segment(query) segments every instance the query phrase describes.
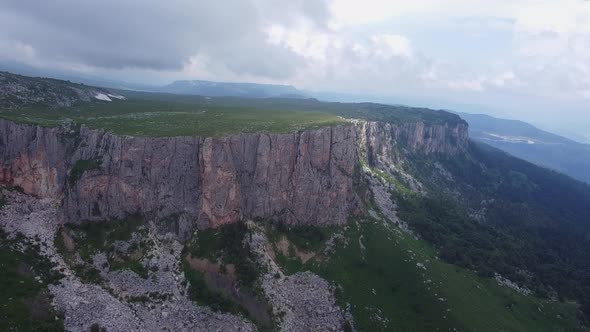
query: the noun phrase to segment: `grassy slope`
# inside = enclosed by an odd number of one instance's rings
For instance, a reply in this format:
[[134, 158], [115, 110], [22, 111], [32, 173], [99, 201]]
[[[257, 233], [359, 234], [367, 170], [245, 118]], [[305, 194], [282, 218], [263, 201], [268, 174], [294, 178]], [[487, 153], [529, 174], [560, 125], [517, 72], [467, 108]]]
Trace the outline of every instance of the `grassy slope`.
[[[52, 308], [47, 288], [48, 283], [54, 283], [60, 278], [57, 273], [50, 271], [52, 267], [51, 263], [39, 255], [38, 248], [33, 247], [23, 250], [16, 250], [21, 240], [9, 240], [4, 232], [0, 230], [0, 331], [63, 331], [63, 322], [60, 318], [56, 319], [57, 314]], [[35, 276], [41, 277], [40, 282], [36, 280]]]
[[[343, 301], [351, 304], [356, 326], [361, 331], [396, 330], [405, 331], [464, 331], [570, 331], [575, 329], [575, 304], [544, 301], [531, 296], [524, 296], [508, 288], [498, 286], [493, 280], [481, 278], [469, 271], [443, 262], [437, 259], [431, 247], [424, 242], [388, 226], [384, 222], [372, 220], [352, 222], [345, 233], [348, 243], [347, 247], [340, 245], [327, 261], [314, 262], [303, 265], [289, 258], [279, 257], [279, 261], [292, 273], [298, 270], [311, 270], [343, 287], [338, 296]], [[417, 263], [422, 263], [425, 268], [419, 267]], [[377, 314], [385, 319], [376, 319]]]
[[[577, 300], [588, 317], [590, 298], [590, 259], [587, 254], [590, 249], [590, 187], [568, 177], [523, 161], [491, 147], [479, 144], [472, 144], [468, 154], [439, 161], [453, 178], [442, 176], [434, 166], [434, 160], [420, 159], [410, 160], [406, 170], [431, 189], [433, 195], [419, 199], [398, 200], [399, 215], [426, 239], [435, 245], [445, 260], [478, 271], [484, 275], [492, 275], [496, 272], [531, 289], [541, 296]], [[474, 222], [473, 215], [485, 215], [485, 222]], [[453, 192], [461, 192], [460, 199], [448, 194]]]

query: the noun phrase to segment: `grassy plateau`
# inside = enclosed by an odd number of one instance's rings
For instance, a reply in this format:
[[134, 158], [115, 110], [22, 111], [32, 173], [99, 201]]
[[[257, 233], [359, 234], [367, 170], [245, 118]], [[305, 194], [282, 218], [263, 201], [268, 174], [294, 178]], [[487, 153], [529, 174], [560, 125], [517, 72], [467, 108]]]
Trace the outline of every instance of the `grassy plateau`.
[[52, 108], [44, 106], [32, 106], [14, 109], [0, 109], [0, 117], [20, 123], [33, 124], [49, 127], [59, 126], [69, 121], [95, 129], [103, 129], [121, 135], [165, 137], [170, 136], [194, 136], [217, 137], [235, 133], [286, 133], [322, 127], [346, 124], [345, 118], [351, 118], [400, 123], [422, 121], [437, 122], [462, 121], [458, 116], [445, 112], [414, 108], [366, 103], [335, 103], [321, 102], [314, 99], [283, 99], [279, 98], [259, 99], [227, 97], [208, 97], [121, 91], [116, 92], [126, 96], [127, 100], [114, 100], [110, 102], [97, 101], [81, 103], [71, 107]]

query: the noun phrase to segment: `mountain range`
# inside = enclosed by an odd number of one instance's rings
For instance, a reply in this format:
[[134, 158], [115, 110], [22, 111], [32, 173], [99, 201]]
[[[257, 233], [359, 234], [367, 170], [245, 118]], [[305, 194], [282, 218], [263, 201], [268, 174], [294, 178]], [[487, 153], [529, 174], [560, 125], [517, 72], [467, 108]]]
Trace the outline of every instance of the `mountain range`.
[[515, 156], [542, 166], [561, 172], [581, 181], [590, 183], [590, 145], [580, 143], [542, 130], [522, 121], [501, 119], [481, 114], [457, 113], [470, 124], [470, 138], [494, 146]]
[[159, 88], [157, 92], [164, 92], [178, 94], [198, 95], [207, 96], [231, 96], [240, 97], [263, 98], [273, 97], [296, 98], [303, 98], [304, 94], [292, 86], [286, 85], [261, 84], [251, 83], [232, 83], [216, 82], [197, 80], [185, 80], [181, 81], [177, 81]]

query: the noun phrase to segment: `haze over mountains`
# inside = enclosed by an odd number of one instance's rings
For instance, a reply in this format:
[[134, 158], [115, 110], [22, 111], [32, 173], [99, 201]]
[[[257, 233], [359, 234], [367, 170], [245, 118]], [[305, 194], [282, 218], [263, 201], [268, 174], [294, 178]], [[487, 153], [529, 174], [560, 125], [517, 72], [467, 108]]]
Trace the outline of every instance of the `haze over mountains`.
[[211, 96], [227, 96], [257, 98], [282, 97], [285, 98], [305, 98], [308, 94], [290, 85], [268, 84], [263, 84], [246, 82], [242, 83], [234, 82], [224, 82], [201, 80], [177, 80], [167, 84], [151, 84], [139, 83], [108, 79], [100, 77], [84, 74], [73, 74], [68, 72], [53, 70], [40, 70], [24, 65], [20, 65], [0, 62], [0, 71], [14, 72], [22, 75], [35, 76], [42, 76], [65, 80], [94, 86], [114, 89], [144, 91], [149, 92], [159, 92], [177, 94]]
[[200, 95], [207, 96], [225, 96], [248, 97], [258, 98], [273, 97], [289, 97], [302, 98], [304, 94], [292, 86], [286, 85], [261, 84], [253, 83], [237, 83], [215, 82], [199, 80], [183, 80], [176, 81], [159, 89], [161, 92], [165, 92], [179, 94]]
[[590, 183], [590, 145], [580, 143], [540, 129], [522, 121], [501, 119], [487, 115], [479, 114], [457, 113], [470, 124], [470, 138], [494, 146], [515, 156], [542, 166], [561, 172], [586, 183]]

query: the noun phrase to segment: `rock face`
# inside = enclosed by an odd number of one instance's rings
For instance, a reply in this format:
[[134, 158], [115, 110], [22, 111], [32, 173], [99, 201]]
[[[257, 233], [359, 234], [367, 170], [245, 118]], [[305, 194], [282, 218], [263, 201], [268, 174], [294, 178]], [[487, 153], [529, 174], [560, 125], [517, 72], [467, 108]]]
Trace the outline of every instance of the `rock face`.
[[398, 124], [379, 122], [362, 122], [357, 125], [359, 133], [359, 140], [360, 146], [369, 165], [385, 168], [389, 165], [399, 163], [402, 158], [401, 154], [408, 153], [428, 155], [454, 155], [465, 152], [468, 146], [468, 124], [462, 121], [456, 124], [445, 123], [441, 124], [427, 124], [423, 122]]
[[324, 225], [345, 223], [349, 214], [357, 208], [357, 199], [353, 189], [353, 174], [357, 159], [357, 146], [364, 151], [363, 156], [371, 166], [396, 164], [400, 153], [455, 154], [465, 151], [467, 144], [467, 125], [463, 123], [430, 125], [422, 123], [396, 124], [376, 122], [362, 122], [355, 126], [328, 127], [306, 132], [286, 134], [238, 134], [220, 138], [182, 137], [158, 138], [119, 136], [101, 131], [70, 125], [54, 128], [18, 124], [0, 119], [0, 185], [21, 187], [24, 192], [43, 198], [57, 198], [62, 200], [62, 217], [65, 222], [95, 221], [124, 218], [132, 214], [140, 214], [156, 222], [161, 227], [187, 238], [196, 226], [203, 228], [234, 222], [242, 218], [280, 218], [286, 223]]
[[44, 128], [36, 126], [17, 125], [5, 120], [0, 120], [0, 184], [7, 186], [18, 186], [25, 192], [43, 198], [52, 198], [60, 196], [63, 192], [63, 186], [59, 184], [64, 182], [67, 167], [66, 150], [60, 139], [63, 135], [63, 131], [56, 128]]
[[118, 136], [101, 131], [75, 127], [47, 128], [0, 120], [0, 185], [19, 186], [26, 193], [40, 197], [63, 198], [63, 217], [66, 222], [93, 221], [123, 218], [128, 215], [138, 213], [158, 221], [164, 227], [173, 228], [180, 235], [189, 235], [194, 226], [211, 227], [233, 222], [243, 217], [252, 218], [281, 217], [285, 222], [295, 224], [343, 224], [356, 203], [352, 176], [356, 161], [356, 132], [354, 126], [327, 127], [312, 131], [288, 134], [241, 134], [220, 138], [181, 137], [157, 138]]

